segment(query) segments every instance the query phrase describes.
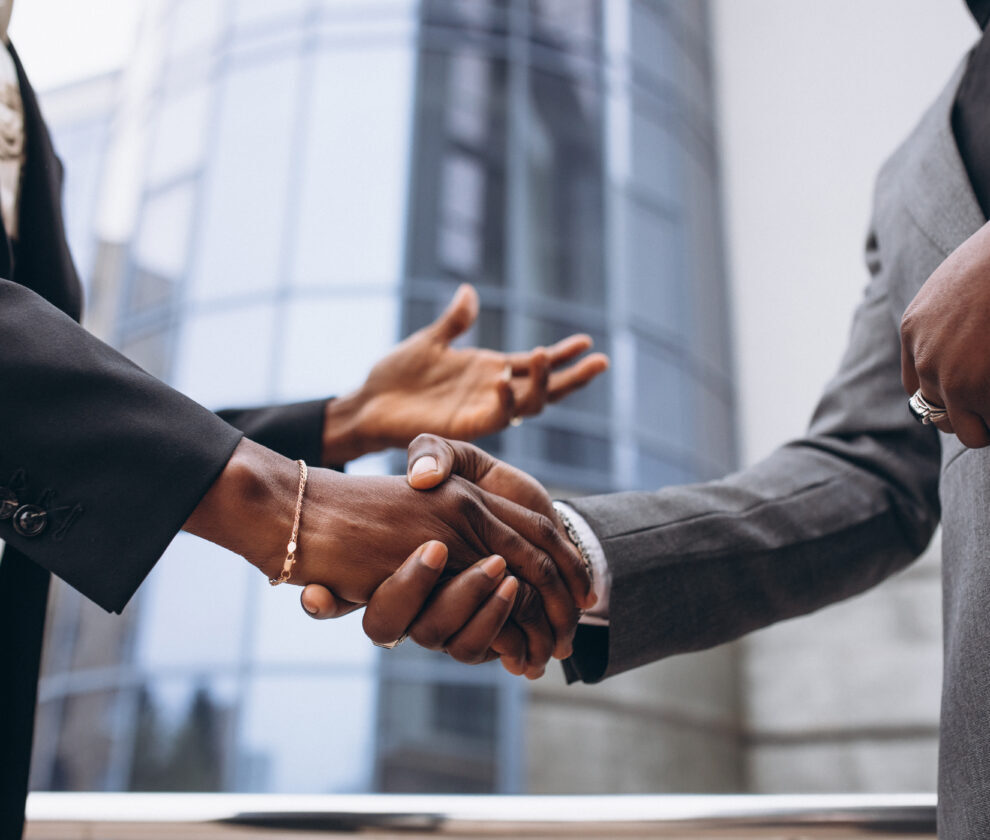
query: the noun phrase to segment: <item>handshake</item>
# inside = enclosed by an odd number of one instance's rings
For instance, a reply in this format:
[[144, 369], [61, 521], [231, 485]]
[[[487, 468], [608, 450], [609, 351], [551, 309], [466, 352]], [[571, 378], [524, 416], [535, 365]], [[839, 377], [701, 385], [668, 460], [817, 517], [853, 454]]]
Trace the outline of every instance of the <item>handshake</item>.
[[[431, 435], [419, 435], [408, 448], [407, 482], [419, 495], [412, 503], [431, 508], [429, 515], [399, 512], [406, 499], [405, 488], [396, 500], [396, 517], [384, 544], [393, 539], [395, 558], [404, 556], [406, 542], [428, 515], [443, 523], [449, 536], [423, 543], [369, 595], [363, 628], [374, 644], [390, 647], [407, 636], [425, 649], [442, 650], [458, 661], [474, 665], [498, 658], [509, 673], [540, 677], [550, 657], [569, 657], [580, 610], [594, 606], [590, 569], [569, 539], [545, 489], [529, 475], [495, 459], [476, 446]], [[316, 619], [338, 617], [359, 607], [361, 603], [342, 599], [343, 590], [311, 583], [302, 593], [303, 608]]]
[[183, 527], [244, 556], [273, 580], [305, 585], [302, 605], [315, 618], [335, 617], [367, 604], [363, 627], [374, 642], [388, 646], [407, 635], [424, 647], [444, 650], [459, 661], [477, 663], [498, 657], [510, 672], [538, 678], [551, 656], [569, 657], [579, 614], [594, 603], [590, 571], [567, 536], [544, 488], [537, 481], [462, 441], [490, 434], [587, 384], [608, 367], [607, 357], [595, 353], [575, 361], [592, 344], [589, 336], [573, 335], [549, 347], [511, 354], [451, 344], [475, 322], [480, 307], [476, 292], [465, 284], [439, 319], [408, 337], [374, 366], [364, 384], [353, 394], [327, 401], [323, 427], [321, 463], [330, 466], [385, 447], [408, 447], [408, 477], [363, 477], [317, 468], [306, 474], [289, 458], [245, 438]]
[[[445, 651], [459, 661], [475, 664], [498, 658], [509, 672], [533, 678], [541, 676], [550, 657], [569, 657], [580, 611], [594, 605], [591, 575], [579, 551], [569, 540], [545, 490], [536, 480], [469, 444], [423, 434], [410, 444], [407, 477], [352, 476], [320, 468], [309, 470], [299, 521], [296, 556], [288, 582], [305, 586], [301, 600], [307, 612], [317, 618], [337, 617], [367, 604], [363, 628], [372, 641], [383, 646], [408, 636], [425, 648]], [[205, 509], [240, 498], [237, 517], [213, 517], [213, 521], [227, 521], [226, 534], [203, 535], [234, 548], [273, 580], [285, 569], [286, 541], [292, 529], [299, 484], [297, 464], [244, 438], [221, 477], [204, 500]]]

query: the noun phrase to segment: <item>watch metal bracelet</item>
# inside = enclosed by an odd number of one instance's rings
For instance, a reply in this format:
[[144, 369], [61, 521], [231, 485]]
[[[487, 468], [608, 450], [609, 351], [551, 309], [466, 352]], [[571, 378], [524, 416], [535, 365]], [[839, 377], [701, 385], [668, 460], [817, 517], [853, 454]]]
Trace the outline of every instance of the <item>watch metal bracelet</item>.
[[552, 501], [553, 507], [563, 524], [568, 537], [578, 550], [593, 586], [594, 584], [594, 567], [589, 553], [572, 521], [564, 504], [557, 501]]

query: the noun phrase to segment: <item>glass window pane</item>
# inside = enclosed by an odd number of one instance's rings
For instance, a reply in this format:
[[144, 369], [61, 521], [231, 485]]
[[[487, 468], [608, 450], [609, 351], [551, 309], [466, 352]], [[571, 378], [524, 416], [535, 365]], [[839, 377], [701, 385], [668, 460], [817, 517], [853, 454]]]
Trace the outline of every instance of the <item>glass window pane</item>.
[[361, 286], [368, 283], [396, 283], [400, 275], [403, 246], [413, 68], [413, 54], [407, 49], [366, 48], [359, 51], [321, 52], [315, 64], [315, 76], [308, 114], [307, 144], [301, 161], [296, 162], [302, 173], [294, 253], [294, 279], [300, 286]]
[[693, 412], [687, 394], [687, 382], [677, 362], [670, 355], [647, 340], [638, 337], [636, 344], [636, 366], [635, 381], [641, 385], [636, 403], [634, 420], [637, 433], [647, 439], [655, 439], [680, 450], [688, 447]]
[[644, 190], [653, 197], [669, 203], [682, 197], [678, 168], [678, 155], [682, 152], [678, 141], [663, 124], [655, 109], [648, 104], [639, 103], [632, 111], [631, 152], [632, 171], [629, 176], [630, 183], [637, 190]]
[[195, 48], [209, 45], [216, 39], [224, 18], [224, 0], [172, 0], [171, 23], [169, 46], [169, 52], [173, 55]]
[[383, 739], [377, 771], [379, 789], [386, 792], [495, 793], [497, 783], [495, 755], [497, 688], [492, 685], [463, 685], [445, 683], [413, 682], [389, 678], [382, 682], [380, 723]]
[[466, 280], [483, 285], [503, 285], [506, 244], [506, 160], [508, 63], [465, 46], [450, 53], [421, 49], [417, 71], [415, 134], [413, 140], [412, 191], [407, 242], [407, 274], [412, 277]]
[[155, 195], [146, 201], [141, 217], [140, 229], [137, 235], [134, 251], [135, 259], [143, 270], [175, 279], [184, 272], [191, 228], [194, 198], [194, 185], [187, 182]]
[[310, 0], [280, 0], [276, 3], [266, 0], [234, 0], [234, 22], [236, 26], [241, 27], [260, 25], [275, 19], [280, 23], [288, 19], [298, 18], [307, 6]]
[[[242, 772], [237, 784], [238, 790], [286, 793], [336, 793], [367, 792], [371, 789], [376, 689], [371, 674], [358, 677], [337, 677], [314, 671], [311, 676], [283, 677], [260, 677], [252, 681], [246, 699], [241, 745]], [[286, 714], [286, 706], [294, 697], [308, 700], [293, 704], [291, 714]], [[300, 621], [310, 620], [300, 615]]]
[[395, 297], [385, 294], [380, 296], [296, 301], [288, 305], [281, 332], [282, 358], [277, 388], [281, 399], [299, 399], [347, 393], [361, 384], [373, 364], [390, 350], [396, 339], [398, 319], [398, 303]]
[[179, 338], [174, 383], [179, 390], [201, 403], [216, 408], [264, 403], [271, 390], [271, 353], [275, 315], [269, 306], [260, 305], [228, 309], [223, 312], [188, 316], [184, 322]]
[[128, 712], [133, 722], [132, 747], [125, 788], [134, 791], [175, 792], [215, 792], [228, 790], [239, 765], [239, 755], [230, 747], [237, 720], [238, 684], [232, 679], [211, 679], [203, 677], [152, 681], [138, 690]]
[[530, 74], [527, 196], [528, 285], [550, 296], [561, 297], [592, 306], [603, 305], [605, 297], [605, 235], [601, 96], [595, 87], [567, 76], [532, 70]]
[[627, 202], [626, 227], [627, 257], [629, 289], [627, 317], [671, 334], [682, 334], [689, 331], [685, 281], [685, 261], [679, 224], [639, 201], [632, 199]]
[[189, 173], [201, 164], [205, 149], [208, 109], [211, 99], [211, 87], [202, 83], [191, 90], [171, 97], [160, 107], [153, 137], [148, 174], [149, 183], [158, 183]]
[[215, 149], [219, 150], [212, 161], [206, 180], [198, 253], [192, 273], [191, 295], [197, 300], [208, 300], [274, 289], [280, 283], [282, 233], [291, 163], [290, 146], [296, 131], [296, 95], [299, 67], [298, 59], [280, 59], [232, 71], [222, 87]]
[[[135, 657], [141, 668], [154, 669], [182, 666], [202, 668], [235, 662], [243, 653], [248, 586], [254, 577], [264, 579], [241, 558], [211, 543], [181, 532], [156, 565], [141, 591], [141, 625], [135, 647]], [[197, 586], [189, 586], [190, 580], [197, 580]]]
[[[295, 587], [281, 587], [274, 592], [262, 575], [255, 573], [249, 577], [249, 586], [255, 591], [258, 607], [253, 623], [252, 636], [252, 659], [260, 665], [282, 666], [296, 664], [321, 668], [332, 667], [335, 673], [349, 672], [354, 669], [371, 669], [377, 658], [377, 650], [363, 632], [360, 613], [336, 620], [330, 628], [326, 623], [309, 620], [300, 612], [299, 593]], [[286, 634], [291, 634], [291, 645], [286, 644]]]

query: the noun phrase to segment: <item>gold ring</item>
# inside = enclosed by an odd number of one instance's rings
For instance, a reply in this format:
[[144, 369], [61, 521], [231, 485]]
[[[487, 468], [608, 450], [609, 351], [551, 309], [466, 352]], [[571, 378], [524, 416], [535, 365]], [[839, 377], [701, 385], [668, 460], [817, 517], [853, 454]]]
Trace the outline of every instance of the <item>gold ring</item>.
[[509, 420], [509, 425], [513, 427], [520, 427], [523, 423], [523, 418], [520, 416], [514, 416]]

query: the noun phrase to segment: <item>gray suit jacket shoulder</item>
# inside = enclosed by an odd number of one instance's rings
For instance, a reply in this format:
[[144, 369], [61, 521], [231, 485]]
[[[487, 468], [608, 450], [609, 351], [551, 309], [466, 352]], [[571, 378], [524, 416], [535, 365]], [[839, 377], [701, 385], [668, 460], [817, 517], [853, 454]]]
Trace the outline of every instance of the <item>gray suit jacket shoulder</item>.
[[[585, 498], [571, 502], [600, 538], [612, 573], [609, 631], [583, 628], [568, 668], [570, 676], [592, 682], [670, 655], [713, 646], [782, 619], [806, 613], [869, 588], [914, 559], [929, 542], [943, 507], [947, 658], [943, 722], [941, 800], [961, 803], [942, 821], [942, 837], [990, 837], [990, 735], [985, 725], [990, 701], [990, 634], [986, 617], [990, 600], [990, 453], [972, 450], [912, 420], [901, 383], [899, 326], [902, 313], [933, 269], [984, 222], [950, 132], [950, 112], [961, 69], [878, 177], [866, 258], [871, 278], [854, 318], [849, 344], [837, 376], [828, 384], [805, 437], [786, 445], [755, 467], [708, 484]], [[981, 733], [975, 745], [967, 730]]]

